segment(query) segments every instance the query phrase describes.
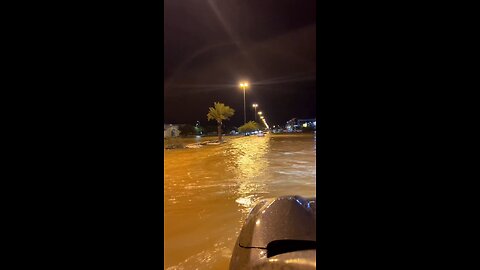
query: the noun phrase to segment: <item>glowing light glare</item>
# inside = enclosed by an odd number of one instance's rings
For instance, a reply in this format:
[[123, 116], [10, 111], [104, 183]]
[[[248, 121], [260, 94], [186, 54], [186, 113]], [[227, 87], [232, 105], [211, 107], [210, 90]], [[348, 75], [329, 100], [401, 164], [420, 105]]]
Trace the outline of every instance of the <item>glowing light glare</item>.
[[258, 104], [254, 104], [252, 105], [254, 108], [258, 107]]
[[258, 112], [259, 115], [263, 115], [262, 114], [261, 110], [260, 112]]
[[248, 82], [242, 82], [241, 84], [240, 82], [240, 87], [243, 88], [245, 88], [249, 86]]
[[307, 127], [307, 123], [305, 123], [304, 122], [303, 127]]
[[307, 265], [312, 266], [316, 268], [316, 262], [312, 262], [308, 260], [299, 258], [295, 259], [289, 259], [285, 260], [285, 263], [288, 264], [303, 265]]

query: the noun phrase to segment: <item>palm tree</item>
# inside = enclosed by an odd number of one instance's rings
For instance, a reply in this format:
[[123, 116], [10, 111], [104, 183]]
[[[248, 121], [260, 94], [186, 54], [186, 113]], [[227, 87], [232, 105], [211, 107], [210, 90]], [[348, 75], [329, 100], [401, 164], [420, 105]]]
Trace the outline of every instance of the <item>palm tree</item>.
[[214, 102], [214, 107], [209, 107], [209, 111], [207, 115], [207, 117], [208, 121], [212, 120], [216, 120], [218, 124], [218, 131], [219, 143], [222, 139], [221, 134], [221, 128], [222, 122], [223, 120], [227, 120], [232, 116], [234, 115], [235, 110], [229, 107], [230, 106], [225, 106], [225, 104], [217, 102]]
[[239, 132], [243, 133], [250, 132], [254, 131], [259, 129], [259, 124], [253, 121], [250, 121], [238, 128]]

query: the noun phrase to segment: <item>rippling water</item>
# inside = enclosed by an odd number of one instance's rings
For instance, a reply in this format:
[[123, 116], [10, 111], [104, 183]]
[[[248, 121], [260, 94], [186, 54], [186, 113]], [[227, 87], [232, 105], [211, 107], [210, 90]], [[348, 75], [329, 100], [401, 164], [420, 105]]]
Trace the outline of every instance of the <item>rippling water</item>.
[[194, 149], [165, 150], [164, 155], [165, 174], [164, 193], [164, 225], [165, 269], [227, 269], [233, 247], [244, 220], [252, 207], [261, 199], [285, 195], [300, 195], [308, 197], [315, 196], [316, 174], [315, 160], [316, 156], [315, 134], [276, 135], [272, 134], [264, 137], [255, 136], [235, 138], [225, 144]]

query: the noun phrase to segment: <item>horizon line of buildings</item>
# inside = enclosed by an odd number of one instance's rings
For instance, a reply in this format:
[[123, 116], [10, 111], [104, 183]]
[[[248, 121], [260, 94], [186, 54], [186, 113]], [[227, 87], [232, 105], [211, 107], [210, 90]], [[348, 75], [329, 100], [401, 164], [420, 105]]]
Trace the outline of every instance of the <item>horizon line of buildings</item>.
[[[316, 118], [303, 119], [293, 118], [288, 121], [287, 121], [285, 127], [284, 125], [284, 129], [288, 132], [292, 132], [297, 130], [301, 130], [303, 128], [311, 128], [316, 129]], [[176, 137], [180, 135], [180, 127], [186, 125], [190, 125], [188, 124], [165, 124], [164, 122], [164, 138], [172, 137]], [[195, 126], [198, 127], [200, 123], [201, 122], [197, 121], [196, 122]], [[276, 125], [273, 127], [277, 126], [278, 128], [282, 128], [280, 125]], [[234, 126], [233, 129], [237, 129], [239, 128]]]
[[292, 131], [299, 130], [303, 128], [311, 128], [316, 129], [316, 118], [305, 119], [301, 119], [293, 118], [286, 122], [286, 123], [285, 127], [287, 131]]

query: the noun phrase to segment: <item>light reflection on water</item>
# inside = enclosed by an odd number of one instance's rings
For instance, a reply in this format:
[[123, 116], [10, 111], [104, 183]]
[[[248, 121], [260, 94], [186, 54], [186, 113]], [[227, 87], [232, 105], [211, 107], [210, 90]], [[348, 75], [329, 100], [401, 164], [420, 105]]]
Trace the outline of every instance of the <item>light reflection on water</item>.
[[268, 165], [268, 161], [265, 157], [269, 149], [270, 137], [251, 137], [232, 141], [230, 155], [235, 158], [235, 167], [236, 180], [238, 184], [237, 191], [238, 197], [235, 201], [240, 204], [243, 213], [248, 213], [251, 207], [253, 207], [259, 199], [259, 195], [267, 193], [265, 181], [262, 181], [262, 175], [266, 170]]
[[232, 249], [244, 220], [251, 208], [261, 199], [285, 195], [315, 196], [316, 175], [315, 168], [315, 137], [311, 135], [275, 135], [244, 137], [233, 139], [222, 145], [208, 146], [197, 149], [184, 149], [168, 150], [164, 152], [165, 162], [164, 204], [165, 268], [172, 270], [177, 269], [228, 269]]

